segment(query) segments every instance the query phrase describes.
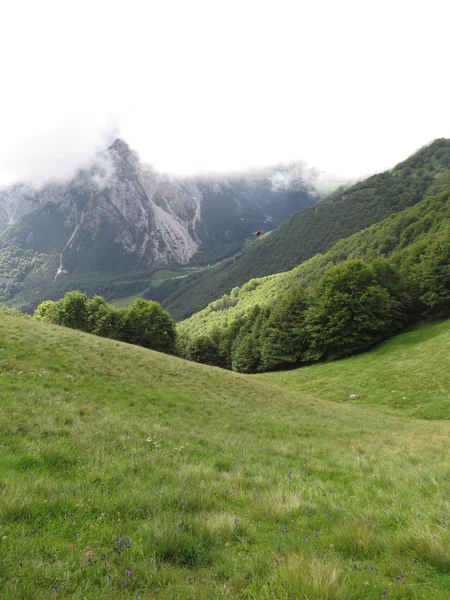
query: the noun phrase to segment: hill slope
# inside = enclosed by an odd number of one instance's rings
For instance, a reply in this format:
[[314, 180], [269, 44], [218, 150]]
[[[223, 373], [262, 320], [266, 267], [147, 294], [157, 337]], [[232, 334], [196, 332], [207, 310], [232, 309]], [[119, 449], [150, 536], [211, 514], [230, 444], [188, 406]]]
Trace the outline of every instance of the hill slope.
[[[2, 598], [92, 597], [107, 599], [118, 593], [124, 598], [239, 598], [325, 600], [378, 600], [382, 597], [442, 599], [450, 593], [450, 535], [446, 522], [450, 508], [450, 465], [447, 449], [449, 422], [421, 422], [384, 414], [368, 406], [332, 403], [321, 400], [321, 377], [306, 393], [269, 384], [265, 379], [242, 376], [54, 326], [49, 326], [2, 311], [0, 315], [0, 401], [3, 418], [0, 424], [0, 541], [2, 553], [0, 576]], [[428, 357], [435, 355], [433, 342], [431, 336], [421, 370], [429, 371]], [[396, 361], [396, 348], [390, 347], [391, 361]]]
[[203, 335], [218, 327], [224, 328], [247, 313], [253, 306], [272, 306], [287, 291], [298, 285], [308, 289], [313, 289], [324, 273], [334, 265], [348, 259], [360, 259], [369, 260], [379, 257], [386, 257], [408, 278], [421, 265], [428, 252], [440, 245], [441, 259], [445, 261], [449, 250], [448, 242], [450, 234], [450, 180], [443, 176], [449, 185], [446, 190], [434, 195], [430, 195], [416, 205], [390, 217], [348, 238], [340, 240], [325, 254], [319, 254], [290, 271], [252, 280], [212, 303], [206, 308], [178, 325], [179, 331], [190, 336]]
[[336, 402], [348, 402], [351, 395], [358, 396], [350, 401], [357, 404], [372, 404], [378, 406], [381, 410], [422, 419], [450, 419], [450, 371], [443, 366], [448, 363], [450, 356], [450, 321], [446, 320], [419, 327], [386, 342], [371, 352], [350, 358], [319, 365], [308, 366], [294, 370], [256, 375], [257, 380], [285, 387], [292, 393], [303, 394]]
[[319, 253], [324, 253], [338, 241], [381, 221], [390, 215], [400, 212], [418, 203], [428, 196], [436, 194], [450, 185], [449, 171], [450, 163], [450, 140], [441, 139], [424, 148], [390, 171], [375, 175], [349, 188], [342, 188], [307, 210], [296, 213], [270, 234], [248, 246], [238, 255], [223, 262], [215, 268], [177, 283], [175, 291], [167, 285], [167, 298], [162, 295], [164, 288], [158, 289], [158, 300], [162, 300], [165, 307], [178, 319], [183, 319], [204, 308], [207, 304], [252, 278], [264, 276], [288, 270]]

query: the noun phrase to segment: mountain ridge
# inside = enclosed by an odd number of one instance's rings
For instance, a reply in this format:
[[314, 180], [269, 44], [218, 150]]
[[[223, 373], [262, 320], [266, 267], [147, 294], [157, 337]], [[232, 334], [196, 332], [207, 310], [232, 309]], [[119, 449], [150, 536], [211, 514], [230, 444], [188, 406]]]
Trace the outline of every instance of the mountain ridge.
[[236, 287], [241, 286], [251, 279], [288, 271], [316, 255], [327, 251], [342, 238], [346, 238], [386, 218], [420, 202], [428, 194], [438, 193], [450, 185], [450, 140], [437, 139], [388, 171], [375, 175], [348, 187], [343, 186], [314, 205], [294, 214], [268, 235], [247, 246], [233, 258], [204, 273], [196, 274], [174, 284], [165, 284], [156, 291], [155, 298], [179, 320], [189, 317]]
[[306, 171], [298, 164], [224, 177], [182, 178], [156, 172], [151, 166], [144, 164], [124, 140], [118, 139], [106, 150], [98, 153], [91, 167], [79, 171], [70, 182], [52, 182], [36, 189], [29, 184], [21, 183], [0, 190], [0, 270], [17, 271], [18, 275], [11, 286], [0, 293], [0, 302], [15, 297], [35, 275], [41, 276], [41, 288], [55, 279], [71, 274], [90, 274], [115, 275], [165, 265], [184, 265], [201, 250], [206, 262], [211, 251], [220, 257], [235, 251], [257, 230], [274, 228], [292, 213], [315, 202], [319, 196], [312, 183], [320, 176], [315, 170]]

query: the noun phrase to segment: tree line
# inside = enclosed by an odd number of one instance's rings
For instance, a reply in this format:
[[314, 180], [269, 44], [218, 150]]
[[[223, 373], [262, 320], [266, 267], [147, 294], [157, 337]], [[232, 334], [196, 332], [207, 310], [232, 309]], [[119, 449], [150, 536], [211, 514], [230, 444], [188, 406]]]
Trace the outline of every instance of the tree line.
[[87, 295], [78, 291], [71, 291], [58, 301], [46, 300], [39, 305], [32, 316], [36, 319], [79, 330], [104, 337], [110, 338], [167, 353], [174, 353], [176, 336], [174, 319], [158, 303], [140, 298], [135, 299], [129, 307], [123, 308], [115, 307], [104, 300], [101, 296], [97, 295], [90, 299]]
[[450, 239], [443, 234], [431, 244], [407, 277], [385, 258], [377, 258], [373, 260], [350, 259], [332, 267], [323, 275], [317, 284], [306, 289], [300, 285], [291, 285], [272, 305], [256, 305], [243, 315], [238, 315], [224, 326], [218, 326], [201, 335], [181, 334], [177, 342], [178, 352], [184, 358], [245, 373], [254, 373], [289, 368], [321, 360], [341, 358], [366, 350], [425, 318], [450, 315]]

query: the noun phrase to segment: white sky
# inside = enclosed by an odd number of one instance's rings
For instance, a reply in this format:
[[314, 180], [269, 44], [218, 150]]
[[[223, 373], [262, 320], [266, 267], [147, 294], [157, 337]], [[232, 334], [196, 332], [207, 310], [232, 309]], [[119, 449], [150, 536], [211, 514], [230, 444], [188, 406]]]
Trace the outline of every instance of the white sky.
[[446, 0], [148, 0], [0, 0], [0, 184], [24, 177], [66, 176], [119, 133], [144, 159], [158, 168], [178, 173], [241, 168], [297, 159], [342, 176], [359, 176], [391, 166], [436, 137], [450, 137], [450, 43], [449, 39], [450, 3]]

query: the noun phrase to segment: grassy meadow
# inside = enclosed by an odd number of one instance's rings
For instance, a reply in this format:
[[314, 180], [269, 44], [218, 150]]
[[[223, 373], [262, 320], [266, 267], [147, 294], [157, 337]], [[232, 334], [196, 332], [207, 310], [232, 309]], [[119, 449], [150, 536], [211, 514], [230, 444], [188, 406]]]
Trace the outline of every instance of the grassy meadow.
[[[450, 598], [450, 426], [446, 404], [449, 400], [448, 367], [450, 321], [433, 324], [399, 337], [372, 352], [347, 360], [284, 373], [246, 376], [182, 360], [140, 348], [43, 323], [0, 310], [0, 598], [5, 599], [200, 599], [373, 600]], [[360, 396], [355, 402], [345, 400], [352, 392]]]

